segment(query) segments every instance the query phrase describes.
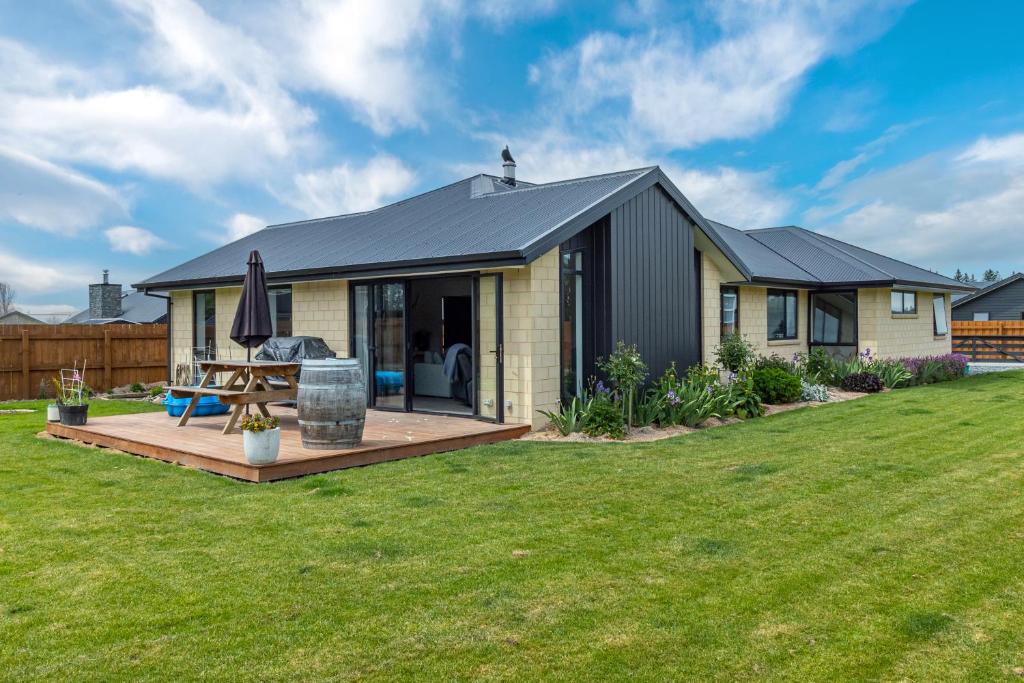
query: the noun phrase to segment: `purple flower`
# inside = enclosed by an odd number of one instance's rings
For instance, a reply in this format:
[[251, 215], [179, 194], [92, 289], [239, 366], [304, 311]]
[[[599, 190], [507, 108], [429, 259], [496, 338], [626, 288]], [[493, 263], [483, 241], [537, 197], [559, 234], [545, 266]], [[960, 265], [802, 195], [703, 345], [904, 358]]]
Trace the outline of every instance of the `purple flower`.
[[670, 405], [675, 406], [679, 404], [681, 400], [678, 396], [674, 390], [670, 389], [665, 396], [668, 398]]
[[595, 386], [595, 390], [599, 393], [606, 394], [604, 393], [609, 393], [609, 390], [602, 381], [599, 380]]
[[714, 390], [712, 386], [710, 385], [709, 384], [706, 388], [706, 391], [708, 395], [710, 395], [714, 393]]
[[736, 380], [737, 376], [738, 375], [734, 372], [730, 372], [728, 376], [729, 381], [731, 382]]

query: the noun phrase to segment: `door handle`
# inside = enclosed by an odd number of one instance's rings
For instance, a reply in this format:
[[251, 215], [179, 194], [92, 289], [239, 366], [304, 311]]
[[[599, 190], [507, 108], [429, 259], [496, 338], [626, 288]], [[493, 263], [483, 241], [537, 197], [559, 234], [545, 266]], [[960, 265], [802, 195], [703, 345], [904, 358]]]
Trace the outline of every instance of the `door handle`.
[[489, 353], [495, 354], [497, 362], [503, 363], [503, 344], [499, 344], [497, 349], [490, 350]]

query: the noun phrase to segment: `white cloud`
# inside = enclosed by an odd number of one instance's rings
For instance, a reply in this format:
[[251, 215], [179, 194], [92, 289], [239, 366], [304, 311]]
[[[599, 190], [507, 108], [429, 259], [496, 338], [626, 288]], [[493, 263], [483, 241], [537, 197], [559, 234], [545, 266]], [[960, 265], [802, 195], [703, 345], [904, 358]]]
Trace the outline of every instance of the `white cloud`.
[[597, 109], [614, 116], [624, 109], [622, 128], [638, 128], [659, 143], [674, 148], [687, 148], [718, 139], [744, 138], [769, 129], [781, 119], [809, 70], [829, 56], [873, 35], [900, 2], [722, 2], [708, 5], [718, 25], [717, 37], [709, 42], [696, 39], [697, 29], [687, 23], [666, 19], [664, 11], [653, 12], [647, 26], [629, 34], [594, 32], [569, 51], [558, 53], [530, 69], [531, 79], [555, 97], [568, 115], [585, 119]]
[[991, 266], [1009, 272], [1022, 267], [1018, 255], [1024, 253], [1024, 232], [1021, 220], [1024, 208], [1024, 135], [1017, 133], [998, 138], [983, 137], [965, 148], [930, 154], [881, 171], [869, 173], [837, 188], [833, 204], [815, 206], [804, 215], [807, 222], [841, 239], [927, 267], [949, 272], [958, 267], [979, 271]]
[[267, 224], [266, 220], [260, 217], [245, 213], [235, 213], [226, 221], [224, 225], [226, 229], [223, 237], [222, 242], [227, 243], [235, 241], [263, 229]]
[[372, 158], [364, 165], [343, 164], [330, 168], [297, 175], [294, 180], [294, 191], [281, 198], [310, 217], [318, 217], [369, 210], [380, 207], [388, 201], [399, 198], [413, 187], [416, 177], [414, 172], [393, 156], [381, 154]]
[[167, 246], [167, 242], [153, 233], [145, 229], [133, 226], [124, 225], [112, 227], [103, 231], [113, 251], [141, 255], [147, 254], [154, 249]]
[[43, 294], [62, 289], [83, 288], [89, 284], [90, 278], [88, 271], [79, 265], [53, 262], [41, 262], [4, 250], [0, 249], [0, 272], [4, 281], [12, 285], [20, 295], [31, 294]]
[[9, 219], [25, 225], [57, 233], [73, 234], [106, 218], [125, 215], [126, 211], [124, 203], [115, 190], [93, 179], [22, 152], [0, 147], [0, 220]]

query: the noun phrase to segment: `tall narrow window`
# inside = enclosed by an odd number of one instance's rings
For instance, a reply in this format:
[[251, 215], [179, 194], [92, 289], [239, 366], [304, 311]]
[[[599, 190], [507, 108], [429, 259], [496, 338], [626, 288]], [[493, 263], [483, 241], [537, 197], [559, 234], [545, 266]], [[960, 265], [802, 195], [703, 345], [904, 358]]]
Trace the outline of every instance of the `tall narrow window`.
[[721, 337], [739, 332], [739, 311], [738, 288], [729, 286], [722, 286], [720, 292], [721, 324]]
[[855, 292], [820, 292], [812, 294], [811, 343], [826, 345], [856, 345], [857, 298]]
[[796, 290], [784, 290], [768, 289], [767, 294], [767, 335], [769, 340], [797, 339], [798, 297]]
[[290, 285], [272, 287], [268, 289], [270, 310], [274, 337], [289, 337], [293, 335], [292, 318], [292, 289]]
[[215, 357], [216, 343], [216, 314], [215, 291], [196, 291], [193, 297], [193, 310], [194, 314], [193, 329], [194, 334], [193, 345], [196, 349], [205, 349], [209, 352], [205, 355], [211, 358]]
[[933, 322], [934, 334], [937, 336], [945, 336], [948, 332], [945, 304], [945, 295], [941, 294], [937, 294], [933, 296]]
[[573, 251], [561, 254], [561, 333], [561, 355], [562, 393], [563, 399], [582, 394], [585, 373], [583, 363], [583, 305], [584, 295], [583, 272], [583, 251]]

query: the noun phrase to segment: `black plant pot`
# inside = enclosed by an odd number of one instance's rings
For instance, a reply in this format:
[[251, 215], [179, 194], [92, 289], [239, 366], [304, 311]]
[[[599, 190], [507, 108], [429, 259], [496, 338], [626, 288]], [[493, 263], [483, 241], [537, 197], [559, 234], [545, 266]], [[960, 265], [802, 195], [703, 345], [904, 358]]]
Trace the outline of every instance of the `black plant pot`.
[[89, 404], [81, 405], [58, 405], [60, 416], [60, 424], [68, 426], [81, 426], [86, 424], [88, 415]]

